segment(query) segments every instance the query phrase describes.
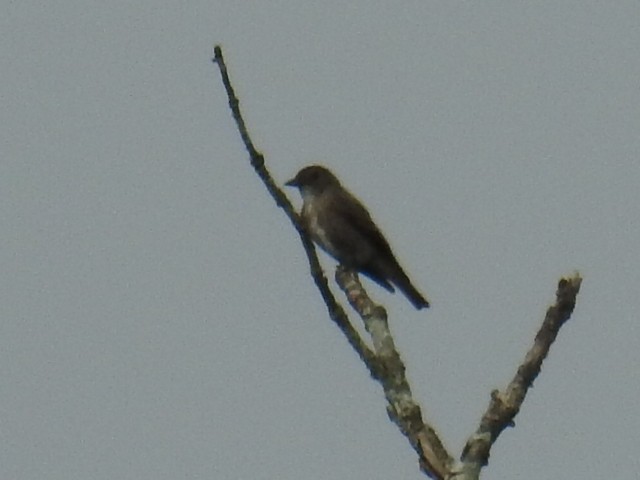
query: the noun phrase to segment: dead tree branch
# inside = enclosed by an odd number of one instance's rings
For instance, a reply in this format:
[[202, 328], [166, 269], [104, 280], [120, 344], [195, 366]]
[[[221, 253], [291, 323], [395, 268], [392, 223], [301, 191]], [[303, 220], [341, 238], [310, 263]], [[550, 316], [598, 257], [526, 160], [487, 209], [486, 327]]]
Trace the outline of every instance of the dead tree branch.
[[[574, 309], [582, 280], [577, 272], [571, 277], [561, 279], [558, 284], [555, 304], [549, 307], [542, 325], [535, 338], [533, 345], [526, 355], [512, 380], [504, 391], [494, 390], [491, 395], [491, 401], [481, 420], [476, 432], [471, 436], [465, 446], [461, 458], [463, 472], [478, 472], [488, 461], [491, 447], [503, 430], [508, 427], [514, 425], [514, 419], [523, 404], [527, 392], [540, 372], [542, 364], [558, 334], [560, 329], [570, 317]], [[477, 478], [477, 476], [463, 476], [458, 478]]]
[[349, 343], [366, 365], [375, 365], [375, 355], [361, 338], [357, 331], [350, 322], [344, 310], [336, 300], [329, 288], [328, 284], [320, 265], [312, 242], [304, 232], [298, 217], [291, 203], [283, 192], [276, 184], [264, 164], [264, 156], [255, 147], [249, 135], [239, 107], [239, 101], [231, 84], [220, 46], [215, 46], [213, 62], [218, 65], [224, 87], [226, 91], [230, 108], [245, 147], [250, 157], [251, 164], [277, 205], [282, 208], [298, 233], [309, 262], [311, 275], [327, 307], [329, 315], [346, 337]]
[[299, 235], [310, 265], [310, 272], [327, 308], [330, 318], [338, 326], [369, 371], [371, 376], [381, 384], [387, 401], [387, 414], [406, 437], [418, 455], [422, 472], [435, 479], [477, 480], [481, 470], [488, 462], [491, 447], [505, 428], [513, 425], [528, 390], [539, 373], [543, 362], [562, 325], [569, 319], [573, 311], [582, 280], [577, 273], [572, 277], [560, 280], [556, 295], [556, 303], [549, 308], [532, 347], [526, 355], [515, 376], [505, 390], [492, 392], [490, 403], [476, 431], [467, 441], [458, 464], [454, 462], [431, 425], [423, 420], [421, 408], [414, 400], [405, 373], [405, 366], [397, 350], [388, 325], [386, 310], [371, 301], [355, 273], [340, 267], [336, 270], [336, 281], [345, 293], [350, 304], [361, 317], [370, 336], [373, 349], [368, 346], [351, 323], [343, 307], [338, 303], [330, 290], [313, 246], [288, 198], [276, 184], [265, 166], [264, 157], [255, 147], [249, 135], [239, 107], [239, 102], [230, 81], [221, 48], [215, 46], [213, 61], [219, 68], [232, 114], [253, 167], [278, 206], [282, 208]]

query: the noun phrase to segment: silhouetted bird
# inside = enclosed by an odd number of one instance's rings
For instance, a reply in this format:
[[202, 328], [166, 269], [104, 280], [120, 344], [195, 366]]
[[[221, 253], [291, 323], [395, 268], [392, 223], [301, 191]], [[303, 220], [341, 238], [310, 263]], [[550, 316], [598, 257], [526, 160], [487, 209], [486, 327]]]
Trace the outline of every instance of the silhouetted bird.
[[394, 292], [394, 285], [403, 292], [416, 309], [429, 308], [429, 303], [411, 283], [408, 277], [398, 263], [388, 243], [363, 205], [341, 185], [338, 179], [327, 169], [321, 166], [313, 165], [302, 169], [286, 185], [299, 188], [303, 201], [301, 216], [305, 229], [316, 243], [343, 265], [367, 276], [389, 291]]

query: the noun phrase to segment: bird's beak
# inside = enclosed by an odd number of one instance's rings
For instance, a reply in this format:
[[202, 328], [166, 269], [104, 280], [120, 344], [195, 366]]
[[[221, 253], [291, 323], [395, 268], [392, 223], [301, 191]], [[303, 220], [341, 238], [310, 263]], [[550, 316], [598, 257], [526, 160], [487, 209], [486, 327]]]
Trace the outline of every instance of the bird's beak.
[[297, 183], [296, 178], [292, 178], [294, 179], [291, 179], [286, 182], [285, 183], [286, 186], [297, 187], [298, 185], [298, 181]]

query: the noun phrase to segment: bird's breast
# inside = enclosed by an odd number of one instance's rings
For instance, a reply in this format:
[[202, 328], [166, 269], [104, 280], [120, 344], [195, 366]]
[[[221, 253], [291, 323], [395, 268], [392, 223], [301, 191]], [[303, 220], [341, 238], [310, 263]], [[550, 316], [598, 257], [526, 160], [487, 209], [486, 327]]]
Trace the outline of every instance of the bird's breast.
[[312, 202], [306, 202], [303, 207], [302, 214], [307, 232], [308, 232], [314, 242], [334, 257], [339, 258], [340, 256], [334, 246], [327, 228], [331, 227], [324, 224], [324, 216], [320, 215], [317, 206]]

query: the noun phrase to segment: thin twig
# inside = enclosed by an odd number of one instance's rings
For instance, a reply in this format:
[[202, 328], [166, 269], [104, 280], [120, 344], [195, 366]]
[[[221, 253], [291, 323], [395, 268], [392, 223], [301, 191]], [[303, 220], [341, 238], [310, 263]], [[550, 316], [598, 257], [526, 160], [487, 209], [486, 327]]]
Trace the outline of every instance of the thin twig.
[[[361, 338], [357, 331], [350, 322], [343, 308], [338, 303], [330, 290], [326, 279], [319, 263], [313, 244], [305, 233], [298, 216], [290, 202], [282, 190], [278, 187], [265, 166], [264, 157], [255, 147], [248, 133], [239, 105], [239, 101], [231, 84], [223, 54], [220, 46], [215, 46], [213, 62], [218, 65], [227, 95], [231, 111], [243, 142], [250, 157], [251, 164], [278, 206], [282, 208], [287, 216], [298, 232], [309, 262], [311, 275], [327, 307], [329, 316], [341, 330], [354, 350], [367, 366], [375, 365], [375, 355]], [[370, 375], [375, 376], [376, 372], [370, 369]]]

